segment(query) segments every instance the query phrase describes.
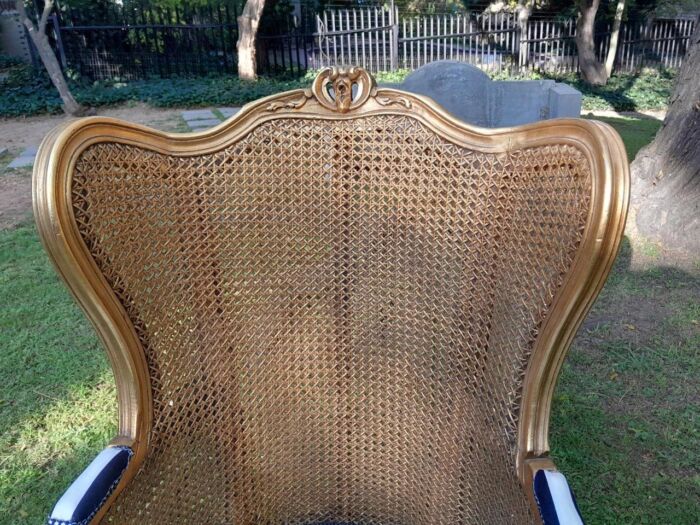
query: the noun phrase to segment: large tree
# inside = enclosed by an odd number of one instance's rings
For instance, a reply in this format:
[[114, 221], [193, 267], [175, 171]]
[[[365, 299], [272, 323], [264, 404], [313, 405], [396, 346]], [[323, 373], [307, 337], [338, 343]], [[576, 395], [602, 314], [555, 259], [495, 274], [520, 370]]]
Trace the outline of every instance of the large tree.
[[265, 5], [265, 0], [246, 0], [244, 8], [241, 14], [238, 18], [238, 28], [239, 36], [237, 44], [238, 58], [238, 73], [240, 78], [251, 80], [255, 80], [257, 76], [256, 43], [256, 39], [258, 30]]
[[601, 1], [597, 0], [577, 0], [579, 11], [576, 28], [576, 39], [581, 77], [586, 83], [593, 85], [605, 85], [610, 77], [617, 52], [619, 33], [625, 6], [625, 0], [617, 0], [617, 4], [611, 34], [610, 43], [605, 63], [599, 62], [596, 55], [595, 44], [595, 21]]
[[534, 6], [534, 0], [517, 0], [516, 10], [518, 23], [518, 27], [521, 37], [527, 41], [522, 43], [519, 49], [519, 64], [523, 65], [526, 64], [529, 56], [529, 43], [527, 42], [528, 36], [528, 22]]
[[632, 179], [632, 205], [639, 234], [661, 242], [667, 247], [679, 249], [696, 254], [700, 253], [700, 19], [691, 40], [676, 82], [665, 119], [653, 142], [639, 152], [631, 165]]
[[54, 0], [46, 0], [42, 11], [37, 22], [33, 21], [27, 13], [23, 0], [16, 0], [16, 8], [25, 27], [38, 52], [44, 66], [52, 82], [58, 91], [63, 103], [63, 110], [70, 115], [79, 116], [87, 113], [87, 109], [77, 102], [70, 91], [59, 63], [49, 41], [46, 31], [49, 18], [54, 6]]

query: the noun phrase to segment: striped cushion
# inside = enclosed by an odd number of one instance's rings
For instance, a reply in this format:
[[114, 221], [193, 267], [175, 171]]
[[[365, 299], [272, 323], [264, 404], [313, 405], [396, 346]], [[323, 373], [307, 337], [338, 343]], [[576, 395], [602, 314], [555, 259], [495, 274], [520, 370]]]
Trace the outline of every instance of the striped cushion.
[[573, 494], [569, 487], [564, 475], [556, 471], [544, 470], [538, 470], [534, 478], [534, 493], [544, 525], [584, 525]]
[[47, 521], [47, 525], [83, 525], [89, 522], [112, 492], [121, 478], [133, 454], [132, 450], [127, 447], [108, 447], [100, 453], [71, 485], [57, 503]]

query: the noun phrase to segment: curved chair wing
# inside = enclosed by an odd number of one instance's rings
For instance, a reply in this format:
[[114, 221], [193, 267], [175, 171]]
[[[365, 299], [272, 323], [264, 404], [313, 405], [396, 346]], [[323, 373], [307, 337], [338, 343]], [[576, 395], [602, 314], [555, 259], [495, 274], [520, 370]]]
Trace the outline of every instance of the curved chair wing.
[[35, 215], [42, 239], [61, 276], [97, 329], [111, 359], [119, 395], [119, 435], [112, 444], [134, 452], [116, 487], [91, 520], [118, 523], [523, 523], [537, 521], [536, 472], [553, 471], [547, 439], [551, 396], [566, 349], [609, 272], [623, 232], [629, 192], [628, 167], [620, 139], [609, 126], [589, 120], [554, 120], [512, 129], [484, 130], [454, 120], [430, 99], [376, 86], [368, 73], [355, 68], [322, 70], [310, 89], [287, 92], [246, 105], [235, 117], [206, 132], [174, 135], [107, 118], [86, 118], [54, 131], [40, 147], [34, 178]]

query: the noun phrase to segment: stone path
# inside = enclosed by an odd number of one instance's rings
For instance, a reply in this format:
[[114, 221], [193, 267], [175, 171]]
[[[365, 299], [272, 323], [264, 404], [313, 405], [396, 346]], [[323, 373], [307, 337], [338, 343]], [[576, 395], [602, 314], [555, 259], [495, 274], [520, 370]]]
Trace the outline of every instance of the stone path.
[[200, 131], [219, 124], [223, 119], [229, 118], [239, 111], [240, 108], [234, 107], [222, 107], [215, 110], [204, 109], [200, 110], [190, 110], [184, 111], [180, 114], [191, 131]]
[[34, 146], [27, 148], [7, 166], [8, 169], [25, 168], [32, 168], [34, 161], [38, 148], [39, 147]]
[[[228, 119], [239, 111], [240, 107], [221, 107], [214, 110], [208, 109], [190, 110], [182, 111], [181, 116], [191, 131], [200, 131], [219, 124], [225, 119]], [[38, 147], [28, 147], [7, 165], [6, 169], [32, 168]], [[4, 148], [0, 148], [0, 156], [7, 152]]]

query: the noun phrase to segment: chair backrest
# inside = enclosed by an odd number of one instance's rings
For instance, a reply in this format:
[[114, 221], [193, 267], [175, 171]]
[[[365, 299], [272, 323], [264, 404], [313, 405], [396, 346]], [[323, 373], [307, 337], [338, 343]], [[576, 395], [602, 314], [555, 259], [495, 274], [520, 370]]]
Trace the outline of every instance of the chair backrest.
[[391, 89], [377, 89], [365, 70], [323, 70], [310, 89], [287, 92], [247, 105], [236, 117], [207, 132], [178, 136], [106, 118], [83, 119], [51, 134], [40, 149], [35, 175], [35, 209], [40, 233], [56, 265], [101, 335], [112, 361], [119, 393], [120, 441], [134, 447], [135, 456], [106, 513], [116, 523], [366, 523], [401, 524], [533, 522], [526, 462], [546, 455], [549, 405], [559, 366], [575, 330], [602, 285], [619, 244], [627, 206], [628, 176], [624, 150], [616, 134], [603, 124], [580, 120], [557, 120], [514, 129], [482, 130], [457, 122], [428, 99]]

